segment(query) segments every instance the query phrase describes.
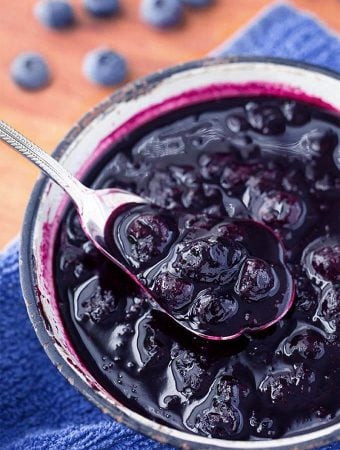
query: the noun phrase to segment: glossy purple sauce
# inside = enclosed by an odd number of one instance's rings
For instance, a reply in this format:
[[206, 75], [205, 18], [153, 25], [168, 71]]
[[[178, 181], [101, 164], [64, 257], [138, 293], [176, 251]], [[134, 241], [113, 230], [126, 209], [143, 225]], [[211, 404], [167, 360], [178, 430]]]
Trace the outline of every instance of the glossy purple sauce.
[[[254, 286], [254, 274], [268, 267], [254, 264], [255, 257], [265, 262], [280, 239], [286, 248], [285, 261], [297, 287], [293, 308], [280, 322], [266, 330], [242, 337], [230, 342], [206, 342], [185, 332], [162, 314], [152, 311], [146, 298], [124, 274], [100, 256], [83, 234], [74, 211], [69, 211], [60, 228], [55, 259], [56, 282], [62, 315], [75, 348], [96, 379], [120, 401], [132, 409], [169, 426], [199, 434], [228, 439], [274, 438], [288, 435], [332, 421], [338, 408], [336, 397], [339, 349], [336, 335], [340, 314], [336, 300], [339, 296], [339, 221], [335, 212], [339, 207], [339, 182], [337, 165], [339, 161], [339, 116], [302, 103], [268, 98], [257, 99], [224, 100], [179, 111], [143, 127], [115, 146], [110, 160], [104, 161], [89, 181], [95, 187], [118, 187], [130, 190], [146, 197], [176, 217], [186, 217], [191, 220], [187, 227], [191, 240], [200, 239], [220, 224], [254, 223], [243, 227], [241, 234], [247, 248], [255, 245], [256, 249], [244, 255], [233, 276], [232, 288], [257, 303], [261, 299], [263, 282]], [[218, 289], [223, 288], [216, 301], [209, 300], [209, 285], [198, 291], [192, 290], [192, 297], [186, 306], [192, 315], [213, 319], [234, 310], [233, 304], [222, 285], [231, 283], [228, 276], [227, 282], [213, 280], [211, 284]], [[132, 263], [141, 262], [155, 242], [146, 237], [144, 246], [130, 250]], [[171, 249], [173, 235], [166, 232], [160, 243], [161, 252]], [[182, 273], [189, 249], [184, 248], [185, 258], [173, 260], [174, 269]], [[190, 266], [184, 280], [188, 285], [196, 275]], [[144, 231], [137, 226], [132, 232], [140, 243]], [[268, 239], [267, 226], [278, 237], [273, 240]], [[165, 280], [165, 286], [175, 289], [173, 281]], [[175, 301], [170, 290], [164, 301]], [[211, 281], [204, 267], [199, 273]], [[269, 279], [269, 291], [276, 285]], [[234, 235], [230, 245], [238, 242]]]

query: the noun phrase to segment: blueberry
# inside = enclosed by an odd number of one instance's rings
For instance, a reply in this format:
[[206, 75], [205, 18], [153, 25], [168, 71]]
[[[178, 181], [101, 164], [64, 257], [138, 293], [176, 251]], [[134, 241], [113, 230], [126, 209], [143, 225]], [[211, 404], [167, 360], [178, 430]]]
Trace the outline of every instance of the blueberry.
[[[281, 227], [294, 230], [300, 227], [304, 222], [306, 214], [306, 208], [301, 198], [293, 193], [270, 188], [272, 187], [259, 184], [255, 185], [250, 188], [250, 199], [249, 204], [252, 215], [255, 219], [273, 227]], [[247, 203], [247, 194], [243, 197]]]
[[204, 290], [199, 293], [194, 302], [191, 312], [191, 316], [194, 321], [200, 324], [216, 324], [224, 322], [235, 315], [238, 309], [238, 304], [234, 298], [227, 294], [216, 294], [211, 290]]
[[297, 354], [304, 359], [312, 359], [317, 360], [323, 357], [325, 353], [325, 344], [324, 339], [321, 334], [313, 330], [304, 329], [295, 333], [285, 342], [284, 347], [284, 353], [289, 357], [293, 355], [293, 354]]
[[127, 65], [125, 59], [117, 53], [109, 49], [101, 48], [90, 51], [86, 56], [83, 63], [83, 73], [93, 83], [105, 86], [110, 86], [118, 84], [124, 81], [127, 75]]
[[336, 245], [332, 246], [326, 246], [317, 250], [313, 253], [312, 260], [312, 265], [317, 274], [323, 279], [327, 281], [336, 282], [340, 282], [340, 245]]
[[258, 258], [247, 258], [242, 267], [235, 287], [236, 292], [250, 301], [257, 301], [265, 298], [272, 290], [274, 288], [275, 282], [274, 272], [267, 262]]
[[232, 158], [231, 154], [225, 153], [203, 153], [199, 159], [199, 164], [201, 168], [201, 173], [204, 178], [209, 179], [219, 176], [222, 172], [224, 168], [231, 162]]
[[83, 321], [89, 318], [95, 323], [98, 324], [114, 319], [113, 314], [117, 307], [117, 300], [111, 290], [103, 290], [98, 284], [98, 280], [95, 276], [92, 280], [86, 282], [78, 287], [76, 295], [76, 317], [78, 321]]
[[172, 230], [173, 228], [173, 224], [168, 224], [165, 218], [159, 215], [151, 214], [141, 214], [130, 223], [126, 231], [128, 240], [130, 245], [130, 252], [133, 258], [138, 261], [144, 263], [155, 257], [158, 257], [162, 254], [172, 241], [174, 234]]
[[140, 15], [142, 20], [146, 23], [158, 28], [168, 28], [176, 25], [180, 23], [183, 17], [183, 6], [180, 0], [142, 0], [140, 8]]
[[245, 118], [241, 116], [237, 115], [231, 115], [227, 117], [226, 122], [228, 128], [234, 133], [238, 133], [245, 130], [250, 127], [249, 126], [249, 125]]
[[280, 109], [274, 106], [268, 105], [258, 105], [254, 103], [250, 103], [246, 105], [247, 118], [251, 126], [256, 130], [261, 133], [265, 135], [275, 135], [283, 133], [285, 130], [285, 118]]
[[49, 82], [51, 77], [49, 68], [46, 61], [39, 53], [27, 52], [18, 55], [11, 64], [10, 72], [13, 80], [17, 85], [26, 90], [36, 90], [45, 87]]
[[322, 153], [331, 152], [335, 149], [339, 141], [336, 133], [331, 129], [321, 130], [317, 129], [313, 129], [304, 135], [301, 140], [301, 150], [304, 156], [308, 158], [315, 157], [320, 157]]
[[316, 374], [308, 367], [301, 364], [295, 364], [294, 367], [288, 367], [282, 370], [273, 372], [268, 374], [259, 385], [259, 389], [264, 399], [269, 405], [278, 407], [283, 411], [290, 411], [296, 409], [306, 409], [306, 404], [314, 398], [316, 387]]
[[66, 0], [41, 0], [35, 5], [34, 12], [35, 16], [41, 23], [47, 27], [55, 29], [61, 29], [69, 27], [73, 25], [75, 21], [75, 17], [73, 9], [70, 3]]
[[290, 125], [301, 126], [305, 124], [310, 121], [311, 116], [309, 111], [307, 107], [303, 105], [299, 104], [294, 101], [288, 101], [283, 104], [282, 111], [287, 120]]
[[193, 285], [178, 278], [168, 273], [160, 273], [156, 278], [153, 290], [158, 298], [162, 303], [165, 309], [170, 312], [174, 313], [190, 303], [192, 298], [193, 289]]
[[208, 410], [199, 415], [196, 420], [196, 428], [204, 435], [215, 438], [226, 439], [236, 435], [242, 427], [243, 422], [243, 418], [240, 410], [232, 405], [225, 405], [221, 408]]
[[109, 17], [114, 15], [118, 13], [120, 8], [119, 0], [83, 0], [84, 7], [92, 16], [99, 17]]
[[246, 255], [246, 249], [240, 244], [227, 239], [223, 241], [212, 236], [208, 238], [193, 240], [180, 245], [177, 251], [176, 259], [173, 263], [173, 268], [180, 276], [192, 279], [199, 282], [212, 283], [225, 283], [230, 281], [235, 275], [241, 263]]
[[191, 7], [206, 7], [211, 5], [214, 1], [215, 0], [181, 0], [183, 4], [184, 4]]

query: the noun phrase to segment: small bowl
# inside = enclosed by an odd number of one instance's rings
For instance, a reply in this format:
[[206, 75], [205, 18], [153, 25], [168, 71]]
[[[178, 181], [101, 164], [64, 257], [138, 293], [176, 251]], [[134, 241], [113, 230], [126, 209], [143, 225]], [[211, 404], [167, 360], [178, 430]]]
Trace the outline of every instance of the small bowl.
[[[163, 114], [181, 107], [209, 100], [240, 96], [272, 95], [302, 100], [340, 112], [340, 75], [316, 67], [279, 59], [231, 58], [227, 59], [207, 59], [177, 66], [157, 73], [128, 85], [102, 102], [80, 119], [58, 146], [53, 156], [81, 180], [108, 153], [116, 141], [139, 126]], [[104, 412], [133, 429], [161, 442], [171, 444], [184, 449], [241, 449], [245, 450], [266, 449], [310, 449], [336, 440], [340, 435], [340, 425], [339, 421], [310, 432], [305, 432], [291, 437], [262, 441], [230, 441], [204, 437], [176, 430], [156, 423], [131, 410], [119, 402], [96, 381], [75, 351], [62, 321], [55, 294], [52, 263], [55, 239], [59, 223], [70, 201], [57, 185], [42, 176], [36, 184], [27, 209], [22, 233], [20, 263], [22, 288], [31, 322], [42, 345], [53, 363], [69, 382]]]

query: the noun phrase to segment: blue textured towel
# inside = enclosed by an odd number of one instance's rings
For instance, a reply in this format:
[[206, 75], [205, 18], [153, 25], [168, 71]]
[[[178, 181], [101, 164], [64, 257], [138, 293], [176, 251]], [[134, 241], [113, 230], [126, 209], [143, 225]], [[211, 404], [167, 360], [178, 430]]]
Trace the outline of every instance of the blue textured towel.
[[[18, 268], [18, 246], [15, 242], [0, 257], [0, 341], [1, 345], [0, 362], [0, 448], [6, 450], [85, 449], [102, 450], [112, 449], [121, 450], [130, 448], [135, 450], [172, 449], [146, 438], [115, 422], [103, 414], [67, 383], [54, 367], [44, 352], [36, 337], [28, 318], [20, 290]], [[267, 10], [248, 27], [230, 42], [223, 45], [218, 49], [218, 54], [268, 55], [293, 58], [315, 63], [340, 71], [340, 44], [339, 39], [310, 17], [284, 5], [280, 5]], [[340, 443], [326, 447], [330, 450], [340, 450]]]

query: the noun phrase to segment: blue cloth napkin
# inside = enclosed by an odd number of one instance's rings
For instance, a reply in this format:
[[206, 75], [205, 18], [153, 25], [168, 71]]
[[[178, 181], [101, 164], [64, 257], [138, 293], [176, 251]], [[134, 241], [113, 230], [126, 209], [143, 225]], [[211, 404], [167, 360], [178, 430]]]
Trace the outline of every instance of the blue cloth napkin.
[[[28, 318], [20, 290], [18, 260], [18, 243], [13, 243], [0, 257], [0, 450], [82, 450], [86, 449], [97, 450], [124, 450], [130, 448], [136, 450], [171, 450], [172, 447], [162, 445], [136, 433], [112, 420], [103, 414], [67, 383], [53, 366], [38, 341]], [[340, 40], [311, 17], [286, 5], [278, 5], [266, 11], [230, 42], [222, 45], [214, 54], [272, 55], [298, 59], [322, 65], [340, 71]], [[322, 448], [324, 450], [340, 450], [340, 443]]]

